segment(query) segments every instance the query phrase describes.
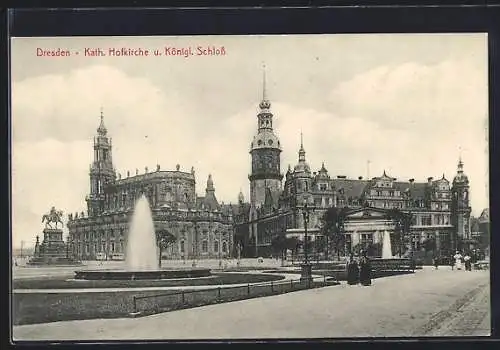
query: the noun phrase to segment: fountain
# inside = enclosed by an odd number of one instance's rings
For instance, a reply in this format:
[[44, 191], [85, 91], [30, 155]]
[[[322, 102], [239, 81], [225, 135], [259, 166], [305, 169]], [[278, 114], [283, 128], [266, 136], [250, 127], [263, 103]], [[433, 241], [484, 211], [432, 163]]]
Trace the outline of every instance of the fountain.
[[382, 259], [393, 259], [392, 248], [390, 233], [388, 231], [384, 231], [384, 233], [382, 245]]
[[143, 194], [136, 203], [130, 226], [128, 240], [127, 249], [125, 257], [126, 263], [128, 270], [135, 271], [144, 271], [159, 270], [159, 265], [158, 256], [159, 254], [156, 242], [155, 230], [151, 212], [148, 201]]
[[382, 256], [379, 258], [371, 258], [372, 266], [373, 270], [376, 271], [380, 275], [390, 275], [400, 273], [406, 273], [413, 269], [411, 259], [406, 258], [402, 257], [397, 257], [392, 254], [392, 245], [390, 233], [386, 230], [384, 230], [382, 241]]
[[146, 197], [142, 195], [135, 205], [129, 229], [127, 247], [125, 258], [126, 269], [122, 270], [83, 270], [75, 272], [75, 279], [96, 280], [141, 280], [204, 277], [211, 275], [210, 269], [200, 268], [190, 268], [160, 269], [159, 264], [159, 252], [156, 240], [155, 228], [149, 203]]

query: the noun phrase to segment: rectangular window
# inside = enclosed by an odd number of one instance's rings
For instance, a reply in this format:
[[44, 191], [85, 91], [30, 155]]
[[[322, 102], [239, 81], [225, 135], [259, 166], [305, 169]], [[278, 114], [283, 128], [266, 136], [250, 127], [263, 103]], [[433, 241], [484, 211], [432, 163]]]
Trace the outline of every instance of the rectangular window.
[[208, 252], [208, 241], [204, 240], [202, 243], [202, 252], [204, 253]]

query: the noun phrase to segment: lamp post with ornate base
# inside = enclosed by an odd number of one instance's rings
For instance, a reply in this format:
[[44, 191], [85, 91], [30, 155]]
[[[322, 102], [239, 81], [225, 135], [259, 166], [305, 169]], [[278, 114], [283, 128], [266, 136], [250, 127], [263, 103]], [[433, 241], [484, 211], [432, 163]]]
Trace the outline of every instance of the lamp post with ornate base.
[[307, 230], [309, 219], [309, 213], [314, 209], [307, 206], [307, 202], [305, 199], [302, 211], [304, 222], [304, 261], [301, 265], [301, 282], [306, 282], [309, 286], [312, 280], [312, 266], [309, 262], [308, 255], [308, 234]]

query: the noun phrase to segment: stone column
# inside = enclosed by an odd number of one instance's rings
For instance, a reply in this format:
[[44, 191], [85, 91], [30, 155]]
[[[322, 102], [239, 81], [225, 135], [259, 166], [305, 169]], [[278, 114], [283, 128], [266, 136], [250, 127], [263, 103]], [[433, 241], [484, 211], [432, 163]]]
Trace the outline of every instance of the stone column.
[[360, 243], [360, 233], [356, 231], [354, 231], [351, 233], [352, 241], [352, 246], [353, 248]]

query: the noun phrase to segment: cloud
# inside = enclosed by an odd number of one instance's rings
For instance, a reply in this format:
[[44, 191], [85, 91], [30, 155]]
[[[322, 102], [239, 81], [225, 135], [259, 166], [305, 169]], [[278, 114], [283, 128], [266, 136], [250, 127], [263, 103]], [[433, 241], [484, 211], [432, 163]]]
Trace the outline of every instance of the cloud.
[[463, 125], [483, 127], [482, 121], [487, 117], [487, 63], [480, 69], [471, 61], [448, 60], [434, 65], [426, 65], [410, 62], [393, 67], [389, 66], [380, 66], [358, 75], [349, 80], [339, 84], [330, 95], [332, 104], [339, 114], [349, 118], [356, 117], [377, 122], [386, 128], [404, 130], [411, 128], [416, 128], [425, 133], [440, 132], [440, 127], [444, 125], [452, 131], [462, 130]]
[[[88, 168], [93, 156], [92, 138], [99, 123], [99, 109], [103, 105], [106, 126], [113, 142], [113, 160], [118, 172], [125, 176], [127, 171], [143, 173], [146, 166], [151, 170], [159, 163], [163, 169], [174, 169], [178, 163], [183, 171], [195, 167], [198, 194], [203, 195], [208, 174], [213, 175], [218, 201], [236, 202], [239, 189], [248, 199], [250, 163], [249, 146], [257, 127], [257, 101], [249, 101], [238, 108], [239, 112], [227, 115], [217, 112], [218, 104], [229, 104], [230, 98], [220, 98], [204, 113], [198, 100], [179, 94], [174, 80], [167, 86], [157, 85], [145, 78], [137, 77], [115, 67], [100, 65], [73, 70], [66, 74], [38, 76], [13, 83], [13, 223], [14, 245], [22, 240], [31, 242], [41, 230], [41, 216], [53, 205], [67, 212], [86, 210], [84, 198], [89, 189]], [[275, 130], [282, 143], [282, 172], [297, 162], [302, 130], [307, 161], [316, 172], [324, 161], [330, 175], [367, 176], [367, 160], [370, 160], [370, 176], [379, 175], [385, 169], [393, 176], [403, 180], [413, 177], [422, 182], [429, 176], [440, 177], [443, 172], [450, 181], [455, 174], [459, 145], [462, 149], [465, 169], [470, 178], [473, 209], [478, 213], [488, 205], [485, 186], [487, 167], [485, 124], [487, 102], [486, 73], [464, 61], [448, 61], [435, 65], [423, 65], [416, 63], [375, 67], [339, 84], [320, 89], [329, 103], [322, 106], [299, 107], [299, 101], [281, 100], [272, 101]]]

